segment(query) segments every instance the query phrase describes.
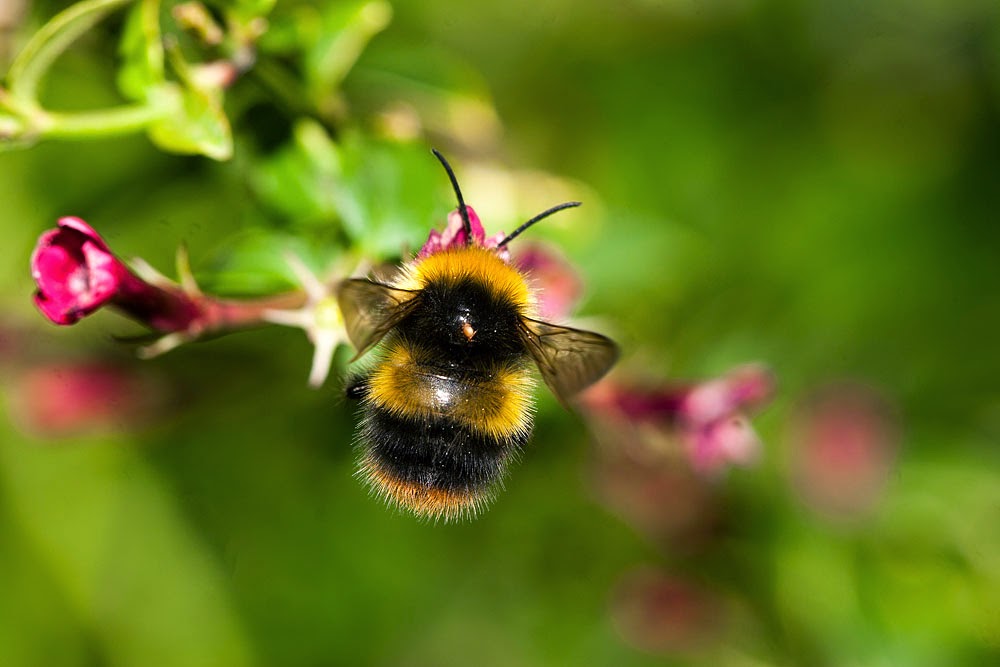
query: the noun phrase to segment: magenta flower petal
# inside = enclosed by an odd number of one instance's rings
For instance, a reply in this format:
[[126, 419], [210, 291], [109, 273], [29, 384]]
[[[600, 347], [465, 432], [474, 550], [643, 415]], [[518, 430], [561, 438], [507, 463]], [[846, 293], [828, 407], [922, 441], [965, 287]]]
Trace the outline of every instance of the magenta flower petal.
[[639, 424], [643, 423], [668, 425], [677, 421], [679, 411], [687, 392], [687, 387], [672, 385], [645, 386], [625, 384], [610, 378], [601, 381], [581, 395], [581, 400], [588, 413], [595, 416]]
[[692, 466], [698, 471], [712, 473], [730, 465], [748, 465], [754, 462], [759, 454], [761, 442], [747, 419], [741, 416], [732, 416], [705, 424], [699, 424], [687, 431], [685, 440], [689, 450], [689, 456]]
[[682, 436], [688, 449], [690, 460], [695, 469], [710, 474], [721, 470], [730, 464], [746, 465], [756, 460], [761, 442], [744, 415], [769, 400], [774, 390], [773, 376], [764, 366], [754, 364], [737, 368], [721, 378], [702, 383], [691, 388], [680, 406], [680, 421]]
[[[440, 251], [467, 246], [467, 236], [461, 215], [457, 209], [449, 213], [447, 225], [443, 231], [433, 230], [429, 233], [428, 240], [422, 247], [417, 256], [418, 260]], [[502, 232], [487, 238], [481, 220], [471, 206], [465, 206], [469, 215], [471, 235], [471, 245], [492, 249], [498, 248], [499, 243], [507, 236]], [[506, 247], [497, 250], [499, 256], [505, 261], [509, 261], [509, 253]]]
[[[431, 230], [427, 241], [418, 253], [418, 260], [431, 254], [441, 251], [459, 247], [464, 247], [467, 243], [467, 238], [462, 217], [457, 209], [448, 214], [448, 221], [444, 231]], [[482, 246], [485, 239], [485, 232], [480, 219], [472, 207], [466, 206], [469, 217], [473, 244]]]
[[78, 218], [66, 217], [58, 221], [59, 228], [42, 234], [31, 257], [32, 275], [38, 287], [34, 301], [45, 316], [57, 324], [68, 325], [95, 311], [114, 297], [122, 281], [129, 273], [127, 267], [111, 253], [103, 239], [88, 225]]
[[755, 407], [769, 399], [773, 391], [773, 377], [765, 367], [757, 364], [750, 364], [733, 370], [723, 377], [698, 384], [689, 390], [681, 407], [681, 414], [687, 420], [694, 423], [706, 423], [723, 418], [728, 414]]
[[58, 228], [45, 232], [40, 236], [31, 258], [31, 272], [38, 288], [34, 297], [35, 304], [49, 320], [60, 325], [71, 325], [105, 305], [111, 305], [128, 316], [158, 331], [193, 331], [204, 316], [203, 307], [180, 289], [169, 285], [159, 286], [148, 283], [132, 273], [124, 263], [112, 253], [102, 238], [83, 220], [73, 217], [64, 217], [58, 221]]

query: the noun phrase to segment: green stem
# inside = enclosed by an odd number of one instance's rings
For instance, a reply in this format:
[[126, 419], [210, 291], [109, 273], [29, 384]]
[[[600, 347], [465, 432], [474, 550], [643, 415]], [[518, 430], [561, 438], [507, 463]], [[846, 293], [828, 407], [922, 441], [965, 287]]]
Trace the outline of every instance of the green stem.
[[166, 116], [169, 110], [148, 105], [123, 105], [123, 106], [94, 111], [71, 113], [43, 112], [34, 119], [33, 126], [40, 135], [47, 138], [94, 138], [119, 135], [144, 130], [153, 122]]
[[31, 39], [12, 64], [7, 77], [11, 97], [15, 98], [24, 103], [33, 103], [37, 98], [37, 89], [39, 81], [55, 60], [77, 39], [111, 11], [134, 0], [86, 0], [70, 7], [56, 16], [41, 28]]
[[160, 0], [143, 0], [141, 10], [141, 23], [145, 46], [146, 67], [155, 82], [160, 83], [164, 81], [164, 52], [159, 20]]

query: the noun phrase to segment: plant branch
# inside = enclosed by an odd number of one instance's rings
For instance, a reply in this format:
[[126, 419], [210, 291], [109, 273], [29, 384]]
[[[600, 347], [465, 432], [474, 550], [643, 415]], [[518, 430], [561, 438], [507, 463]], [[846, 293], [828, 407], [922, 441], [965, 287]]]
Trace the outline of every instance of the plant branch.
[[136, 104], [84, 112], [67, 113], [51, 112], [40, 112], [32, 118], [31, 128], [40, 135], [47, 138], [95, 138], [125, 134], [144, 130], [152, 123], [169, 115], [169, 109], [146, 104]]
[[28, 106], [37, 106], [37, 90], [40, 79], [48, 70], [54, 61], [76, 40], [113, 10], [134, 0], [86, 0], [70, 7], [56, 16], [41, 28], [31, 39], [13, 62], [7, 76], [10, 96], [18, 101], [19, 105]]

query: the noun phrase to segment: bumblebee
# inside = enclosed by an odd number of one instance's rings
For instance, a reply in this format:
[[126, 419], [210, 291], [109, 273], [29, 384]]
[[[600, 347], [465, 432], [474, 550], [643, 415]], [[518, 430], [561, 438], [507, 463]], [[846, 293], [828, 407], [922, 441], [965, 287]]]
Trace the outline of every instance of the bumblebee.
[[510, 462], [529, 440], [533, 425], [533, 361], [545, 383], [564, 404], [578, 392], [603, 376], [618, 358], [617, 346], [603, 335], [535, 320], [533, 296], [524, 275], [500, 256], [510, 241], [530, 226], [557, 211], [580, 204], [574, 201], [556, 206], [532, 218], [492, 248], [475, 243], [471, 221], [453, 170], [443, 156], [434, 150], [449, 176], [457, 198], [466, 243], [422, 255], [405, 265], [391, 284], [365, 279], [347, 279], [338, 288], [337, 297], [357, 360], [378, 345], [374, 364], [348, 381], [347, 395], [360, 401], [362, 415], [356, 440], [360, 456], [359, 474], [378, 496], [419, 516], [448, 519], [473, 516], [490, 501]]

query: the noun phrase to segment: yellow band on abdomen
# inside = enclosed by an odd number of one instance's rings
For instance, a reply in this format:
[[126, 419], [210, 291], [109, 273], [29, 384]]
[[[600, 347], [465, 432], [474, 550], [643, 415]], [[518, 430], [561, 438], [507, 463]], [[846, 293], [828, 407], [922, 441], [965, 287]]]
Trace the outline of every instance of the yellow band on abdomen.
[[533, 410], [531, 395], [534, 383], [530, 370], [520, 362], [491, 365], [477, 377], [450, 369], [439, 369], [424, 363], [420, 349], [397, 338], [388, 343], [384, 359], [370, 377], [367, 401], [396, 415], [415, 419], [428, 418], [453, 420], [494, 438], [507, 439], [530, 430]]

